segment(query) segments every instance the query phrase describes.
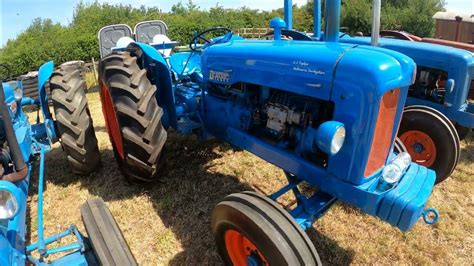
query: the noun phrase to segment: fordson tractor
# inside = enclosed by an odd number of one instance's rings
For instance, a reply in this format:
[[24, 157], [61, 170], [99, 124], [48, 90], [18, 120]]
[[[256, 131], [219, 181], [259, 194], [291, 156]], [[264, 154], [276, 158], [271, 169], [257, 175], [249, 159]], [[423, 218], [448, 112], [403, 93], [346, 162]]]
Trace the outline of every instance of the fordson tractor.
[[[437, 175], [436, 183], [442, 182], [452, 174], [458, 162], [460, 155], [460, 139], [464, 138], [474, 127], [474, 60], [473, 53], [465, 50], [434, 44], [399, 40], [392, 38], [380, 38], [374, 45], [402, 53], [413, 59], [417, 65], [415, 83], [409, 87], [408, 96], [398, 134], [399, 138], [404, 145], [397, 145], [397, 151], [407, 151], [415, 162], [435, 170]], [[321, 31], [321, 0], [314, 1], [314, 34], [307, 34], [292, 30], [291, 26], [292, 16], [291, 8], [292, 0], [285, 0], [285, 18], [289, 27], [283, 31], [286, 39], [316, 41], [324, 40], [324, 35]], [[352, 37], [344, 33], [339, 33], [340, 42], [356, 45], [372, 45], [371, 37]]]
[[[339, 199], [404, 231], [411, 229], [422, 215], [430, 223], [437, 219], [436, 211], [424, 208], [433, 188], [436, 176], [434, 171], [412, 162], [409, 153], [394, 154], [393, 147], [409, 87], [413, 84], [416, 66], [410, 58], [394, 51], [380, 48], [339, 43], [339, 19], [340, 1], [329, 1], [327, 7], [335, 13], [326, 20], [326, 38], [324, 42], [294, 41], [281, 41], [281, 31], [288, 26], [282, 19], [276, 18], [269, 23], [275, 32], [274, 40], [245, 40], [233, 35], [230, 29], [219, 27], [196, 33], [188, 45], [192, 52], [171, 53], [172, 43], [166, 36], [166, 24], [160, 21], [148, 21], [135, 27], [134, 33], [127, 25], [114, 25], [103, 28], [99, 33], [102, 57], [100, 64], [100, 94], [108, 132], [119, 167], [128, 180], [143, 182], [157, 180], [166, 158], [167, 131], [171, 128], [182, 134], [197, 134], [204, 139], [213, 137], [250, 152], [279, 167], [286, 173], [288, 184], [268, 196], [253, 192], [236, 193], [228, 196], [214, 208], [211, 219], [212, 229], [219, 252], [227, 265], [309, 265], [322, 264], [313, 244], [304, 232]], [[295, 207], [288, 211], [277, 204], [277, 199], [287, 193], [293, 193], [297, 200]], [[304, 182], [314, 189], [309, 193], [303, 193], [300, 186]]]
[[[53, 143], [60, 142], [73, 171], [79, 174], [90, 174], [100, 164], [100, 156], [85, 93], [85, 82], [75, 64], [63, 64], [53, 73], [53, 63], [49, 62], [40, 67], [38, 79], [39, 100], [23, 96], [22, 81], [12, 81], [3, 77], [0, 86], [0, 265], [97, 265], [98, 263], [108, 265], [137, 265], [113, 217], [101, 199], [91, 199], [81, 206], [82, 219], [88, 234], [87, 238], [81, 234], [76, 226], [72, 225], [65, 231], [49, 237], [44, 237], [43, 214], [43, 192], [45, 184], [45, 154], [52, 149]], [[33, 179], [31, 175], [36, 172], [38, 173], [37, 211], [38, 215], [36, 223], [37, 229], [37, 242], [27, 245], [27, 203], [28, 189]], [[42, 117], [37, 113], [36, 124], [30, 124], [28, 117], [23, 108], [32, 105], [41, 108]], [[48, 108], [48, 100], [45, 88], [46, 82], [50, 83], [54, 113], [54, 119]], [[61, 245], [58, 241], [64, 238], [75, 239], [72, 243]], [[50, 257], [59, 253], [65, 255], [54, 260]], [[2, 64], [3, 72], [8, 72], [8, 66]], [[39, 170], [32, 170], [38, 166]], [[55, 247], [48, 247], [53, 243]]]

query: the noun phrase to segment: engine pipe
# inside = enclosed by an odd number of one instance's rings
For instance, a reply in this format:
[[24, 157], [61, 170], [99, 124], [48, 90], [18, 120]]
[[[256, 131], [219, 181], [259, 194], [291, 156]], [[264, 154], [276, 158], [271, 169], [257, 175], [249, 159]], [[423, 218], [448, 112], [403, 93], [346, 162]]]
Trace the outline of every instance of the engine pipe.
[[292, 5], [292, 0], [285, 0], [284, 3], [284, 16], [286, 25], [286, 29], [288, 30], [292, 30], [292, 10], [293, 12]]
[[[341, 0], [325, 0], [325, 41], [330, 42], [338, 42], [339, 40], [340, 23], [341, 5]], [[381, 4], [381, 0], [373, 0], [372, 38], [370, 43], [374, 46], [378, 46], [380, 31]], [[314, 32], [314, 39], [321, 40], [321, 0], [314, 0], [313, 14]], [[287, 25], [287, 29], [292, 30], [292, 0], [284, 0], [284, 11], [285, 21]]]
[[322, 20], [321, 11], [321, 0], [314, 0], [313, 5], [314, 3], [313, 14], [313, 23], [314, 27], [313, 31], [314, 33], [313, 37], [317, 40], [320, 40], [321, 38], [321, 18]]
[[338, 42], [339, 40], [340, 21], [341, 5], [341, 0], [326, 0], [325, 3], [325, 42]]
[[373, 8], [372, 6], [373, 12], [372, 28], [371, 45], [374, 46], [378, 46], [380, 33], [380, 26], [381, 6], [381, 0], [373, 0]]
[[3, 85], [0, 81], [0, 119], [3, 123], [7, 142], [9, 146], [11, 155], [15, 168], [15, 172], [11, 173], [2, 177], [3, 180], [14, 182], [20, 181], [26, 177], [28, 173], [28, 169], [22, 154], [18, 143], [16, 137], [11, 119], [6, 102]]

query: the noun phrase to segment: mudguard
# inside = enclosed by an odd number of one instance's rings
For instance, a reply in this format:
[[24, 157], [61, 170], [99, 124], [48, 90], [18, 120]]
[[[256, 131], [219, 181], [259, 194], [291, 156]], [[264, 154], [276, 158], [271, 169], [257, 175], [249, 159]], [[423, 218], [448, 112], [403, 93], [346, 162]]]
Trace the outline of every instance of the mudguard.
[[51, 115], [48, 104], [48, 98], [45, 87], [46, 83], [51, 77], [54, 71], [54, 61], [49, 61], [41, 66], [38, 71], [38, 80], [39, 100], [44, 119], [44, 123], [46, 128], [48, 137], [50, 138], [53, 143], [58, 141], [57, 135], [55, 131], [54, 122]]
[[140, 43], [132, 43], [127, 47], [130, 49], [140, 49], [143, 53], [145, 57], [145, 66], [154, 66], [147, 71], [156, 71], [152, 76], [156, 77], [155, 84], [158, 88], [156, 96], [159, 106], [163, 108], [164, 114], [162, 119], [162, 123], [165, 128], [172, 127], [177, 129], [177, 118], [175, 106], [175, 101], [170, 71], [168, 64], [161, 54], [154, 48], [148, 44]]

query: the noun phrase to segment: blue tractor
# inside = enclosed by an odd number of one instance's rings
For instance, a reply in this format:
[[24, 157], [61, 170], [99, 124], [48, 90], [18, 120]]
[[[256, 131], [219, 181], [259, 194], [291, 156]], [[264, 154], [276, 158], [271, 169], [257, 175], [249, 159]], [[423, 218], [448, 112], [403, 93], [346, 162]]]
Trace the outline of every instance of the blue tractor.
[[[460, 142], [474, 127], [474, 57], [472, 52], [441, 45], [408, 41], [391, 38], [379, 38], [374, 45], [402, 53], [413, 59], [417, 65], [415, 82], [409, 87], [408, 96], [398, 134], [401, 143], [397, 151], [407, 151], [414, 161], [436, 171], [437, 175], [436, 183], [440, 183], [451, 175], [459, 161], [460, 153]], [[321, 31], [321, 0], [315, 0], [314, 5], [314, 34], [308, 34], [293, 30], [291, 26], [292, 16], [292, 0], [285, 0], [285, 19], [288, 26], [283, 32], [287, 39], [313, 41], [326, 41], [325, 33]], [[371, 37], [353, 37], [341, 32], [338, 36], [342, 43], [367, 46], [373, 43]], [[326, 15], [331, 15], [331, 10], [326, 9]], [[378, 26], [373, 32], [379, 32]]]
[[[49, 237], [44, 237], [43, 216], [43, 192], [45, 184], [45, 154], [51, 150], [54, 143], [60, 142], [73, 171], [78, 174], [89, 174], [99, 166], [100, 156], [85, 93], [85, 81], [80, 73], [80, 69], [74, 64], [63, 64], [55, 72], [52, 61], [40, 67], [38, 79], [39, 99], [34, 99], [23, 96], [22, 82], [9, 79], [7, 74], [2, 79], [0, 86], [0, 265], [105, 265], [137, 265], [113, 217], [101, 199], [90, 199], [80, 207], [84, 225], [88, 233], [88, 237], [83, 236], [78, 230], [73, 224], [63, 232]], [[37, 241], [28, 245], [26, 237], [27, 229], [27, 203], [28, 189], [32, 180], [32, 172], [39, 164], [38, 193]], [[22, 109], [29, 106], [39, 107], [43, 117], [41, 119], [38, 111], [35, 124], [30, 124], [28, 116]], [[45, 87], [49, 81], [55, 117], [49, 112], [48, 99]], [[76, 239], [72, 243], [58, 245], [58, 241], [67, 237]], [[2, 73], [9, 73], [8, 65], [1, 65]], [[51, 259], [51, 255], [61, 253], [65, 255], [57, 259]], [[47, 247], [54, 243], [55, 247]]]
[[[167, 132], [171, 129], [180, 134], [196, 134], [203, 139], [213, 137], [250, 152], [279, 167], [286, 173], [288, 184], [267, 196], [252, 191], [229, 195], [214, 208], [211, 219], [212, 229], [218, 249], [227, 265], [311, 265], [322, 264], [316, 249], [304, 232], [339, 199], [404, 231], [411, 229], [422, 215], [429, 224], [438, 218], [434, 210], [423, 210], [436, 180], [436, 172], [412, 162], [409, 153], [394, 153], [395, 140], [409, 88], [414, 82], [415, 65], [412, 59], [397, 52], [380, 48], [339, 43], [339, 17], [340, 1], [332, 1], [327, 4], [335, 13], [326, 20], [326, 42], [282, 41], [282, 30], [288, 26], [281, 18], [272, 19], [270, 25], [275, 31], [274, 40], [245, 40], [234, 35], [230, 29], [218, 27], [195, 34], [189, 44], [190, 52], [172, 53], [173, 42], [166, 37], [166, 24], [160, 21], [148, 21], [136, 26], [133, 32], [127, 25], [114, 25], [103, 28], [99, 33], [102, 57], [99, 68], [100, 95], [107, 129], [119, 167], [128, 181], [149, 182], [157, 180], [168, 153], [174, 151], [166, 149]], [[276, 200], [286, 193], [293, 193], [298, 202], [286, 211]], [[301, 190], [303, 183], [314, 189]]]

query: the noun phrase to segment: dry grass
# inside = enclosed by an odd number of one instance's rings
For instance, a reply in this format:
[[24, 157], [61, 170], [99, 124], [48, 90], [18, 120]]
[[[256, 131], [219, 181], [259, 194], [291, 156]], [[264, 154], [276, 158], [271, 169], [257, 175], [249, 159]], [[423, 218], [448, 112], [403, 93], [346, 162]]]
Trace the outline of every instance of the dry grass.
[[[64, 229], [73, 222], [83, 231], [79, 210], [80, 204], [90, 197], [103, 197], [120, 226], [138, 261], [143, 265], [180, 265], [221, 264], [210, 231], [210, 216], [213, 206], [229, 193], [259, 189], [269, 194], [284, 182], [284, 176], [279, 169], [246, 152], [232, 150], [228, 145], [217, 142], [200, 142], [192, 137], [187, 138], [171, 133], [168, 143], [168, 168], [162, 183], [146, 186], [131, 185], [125, 182], [117, 169], [105, 129], [97, 93], [89, 93], [90, 106], [102, 155], [103, 167], [99, 172], [87, 177], [76, 176], [70, 173], [64, 154], [58, 146], [47, 156], [47, 186], [44, 203], [46, 236]], [[377, 219], [341, 204], [334, 206], [308, 233], [326, 264], [433, 264], [448, 264], [469, 265], [474, 261], [474, 195], [474, 135], [468, 139], [464, 141], [461, 162], [451, 178], [435, 188], [429, 204], [440, 211], [441, 218], [439, 223], [431, 227], [419, 221], [412, 231], [404, 233]], [[31, 239], [36, 239], [36, 186], [30, 192]]]
[[85, 73], [85, 77], [87, 89], [90, 89], [96, 87], [98, 85], [97, 82], [98, 73], [97, 73], [93, 71], [90, 71]]

